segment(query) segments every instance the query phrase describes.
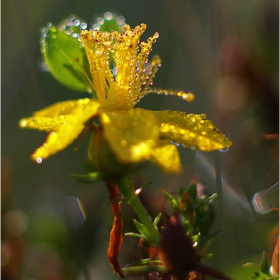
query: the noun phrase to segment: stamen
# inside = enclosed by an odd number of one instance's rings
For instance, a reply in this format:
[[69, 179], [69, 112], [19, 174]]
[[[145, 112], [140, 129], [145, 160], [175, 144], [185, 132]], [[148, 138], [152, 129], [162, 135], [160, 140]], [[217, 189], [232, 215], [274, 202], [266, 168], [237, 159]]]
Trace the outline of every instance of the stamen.
[[192, 102], [195, 98], [195, 95], [191, 92], [178, 91], [172, 90], [168, 90], [153, 88], [148, 88], [144, 91], [140, 93], [143, 95], [152, 94], [158, 94], [168, 96], [168, 95], [177, 96], [184, 100], [188, 102]]

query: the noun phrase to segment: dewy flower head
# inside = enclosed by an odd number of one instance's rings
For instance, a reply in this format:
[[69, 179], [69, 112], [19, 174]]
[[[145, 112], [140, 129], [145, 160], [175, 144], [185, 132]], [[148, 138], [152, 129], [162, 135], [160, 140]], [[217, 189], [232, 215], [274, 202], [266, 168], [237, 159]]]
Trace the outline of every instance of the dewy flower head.
[[[114, 31], [110, 33], [95, 31], [82, 31], [81, 35], [83, 43], [85, 47], [90, 65], [90, 69], [93, 80], [94, 87], [99, 101], [103, 108], [115, 110], [123, 110], [131, 108], [145, 95], [151, 92], [156, 92], [156, 90], [152, 90], [148, 87], [151, 85], [156, 72], [161, 65], [161, 59], [157, 56], [154, 57], [150, 64], [148, 64], [148, 55], [152, 49], [152, 45], [159, 36], [157, 33], [146, 42], [140, 42], [139, 40], [146, 28], [146, 24], [142, 24], [131, 30], [128, 24], [124, 26], [124, 33]], [[193, 93], [170, 92], [180, 96], [184, 95], [184, 99], [193, 99]], [[114, 69], [112, 73], [110, 62], [110, 56], [112, 56], [114, 63]], [[160, 89], [158, 93], [164, 93]]]
[[[159, 56], [154, 57], [149, 64], [147, 58], [158, 35], [157, 33], [146, 42], [140, 42], [140, 37], [146, 29], [146, 25], [142, 24], [133, 29], [126, 25], [124, 27], [124, 33], [116, 31], [109, 32], [91, 31], [82, 31], [80, 38], [84, 46], [90, 66], [93, 87], [99, 100], [91, 99], [84, 99], [67, 101], [59, 103], [34, 113], [33, 117], [21, 120], [19, 125], [23, 128], [32, 128], [51, 132], [45, 143], [33, 153], [32, 159], [39, 163], [51, 155], [63, 149], [73, 142], [87, 125], [95, 118], [99, 118], [100, 132], [96, 137], [104, 139], [112, 153], [120, 164], [127, 165], [138, 163], [144, 160], [149, 160], [155, 163], [165, 172], [181, 172], [181, 167], [177, 149], [170, 141], [173, 141], [186, 147], [208, 151], [226, 149], [231, 145], [230, 141], [214, 127], [210, 120], [205, 120], [205, 114], [197, 115], [174, 111], [153, 111], [132, 107], [145, 95], [151, 93], [170, 95], [176, 95], [187, 101], [193, 101], [194, 95], [190, 93], [150, 88], [157, 69], [162, 65]], [[100, 163], [100, 169], [106, 169], [100, 161], [99, 146], [93, 150], [89, 149], [88, 156], [90, 160], [97, 158]], [[100, 143], [99, 139], [96, 143]]]

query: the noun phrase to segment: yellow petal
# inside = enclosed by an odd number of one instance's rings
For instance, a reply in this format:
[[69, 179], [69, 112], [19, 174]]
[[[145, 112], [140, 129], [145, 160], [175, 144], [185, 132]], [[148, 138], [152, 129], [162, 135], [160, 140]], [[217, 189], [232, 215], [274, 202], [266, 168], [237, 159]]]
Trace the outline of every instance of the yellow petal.
[[60, 115], [62, 116], [52, 117], [35, 117], [25, 118], [21, 120], [20, 119], [19, 126], [22, 128], [32, 129], [36, 129], [46, 131], [52, 131], [57, 130], [60, 126], [65, 124], [65, 123], [69, 117], [70, 116], [64, 116]]
[[211, 121], [205, 120], [206, 116], [205, 114], [198, 115], [192, 114], [187, 114], [183, 112], [171, 111], [158, 111], [154, 113], [160, 124], [160, 136], [165, 139], [169, 139], [184, 145], [187, 147], [191, 147], [195, 149], [199, 149], [203, 151], [209, 151], [226, 149], [230, 147], [232, 143], [225, 135], [221, 134], [217, 128], [213, 125]]
[[68, 115], [72, 113], [75, 109], [81, 106], [88, 104], [90, 100], [89, 98], [85, 98], [85, 99], [74, 100], [70, 100], [57, 103], [47, 107], [41, 110], [34, 112], [33, 116], [48, 117], [55, 117], [61, 115]]
[[170, 144], [170, 140], [162, 140], [160, 141], [159, 141], [157, 146], [152, 150], [152, 152], [149, 157], [149, 160], [154, 163], [158, 165], [164, 172], [169, 173], [180, 173], [181, 171], [181, 166], [180, 159], [177, 148], [174, 145]]
[[100, 119], [103, 127], [105, 140], [106, 139], [119, 161], [125, 164], [131, 164], [139, 162], [149, 156], [156, 144], [159, 135], [158, 132], [158, 125], [151, 111], [140, 109], [131, 109], [129, 110], [103, 111]]
[[99, 108], [100, 104], [92, 100], [88, 100], [87, 104], [84, 104], [72, 111], [72, 114], [67, 116], [67, 120], [64, 124], [59, 127], [57, 131], [52, 131], [48, 136], [45, 143], [34, 152], [31, 157], [35, 162], [41, 163], [43, 159], [45, 159], [50, 156], [62, 150], [72, 143], [78, 136], [82, 131], [85, 125], [84, 124], [89, 118], [98, 113]]

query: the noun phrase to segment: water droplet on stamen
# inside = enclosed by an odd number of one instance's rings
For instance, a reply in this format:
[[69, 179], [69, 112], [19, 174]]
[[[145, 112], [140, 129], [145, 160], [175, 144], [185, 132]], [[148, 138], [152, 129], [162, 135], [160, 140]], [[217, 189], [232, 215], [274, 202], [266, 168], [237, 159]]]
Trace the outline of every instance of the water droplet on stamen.
[[124, 147], [128, 146], [127, 145], [127, 141], [123, 140], [121, 142], [121, 146]]

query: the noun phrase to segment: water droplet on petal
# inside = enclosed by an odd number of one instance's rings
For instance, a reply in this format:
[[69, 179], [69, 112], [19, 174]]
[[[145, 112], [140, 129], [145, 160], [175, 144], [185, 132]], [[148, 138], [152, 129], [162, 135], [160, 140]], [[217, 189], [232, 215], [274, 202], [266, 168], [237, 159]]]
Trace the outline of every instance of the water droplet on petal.
[[41, 164], [43, 162], [42, 158], [39, 157], [36, 159], [36, 163]]
[[228, 147], [218, 150], [219, 152], [224, 153], [228, 151], [229, 149], [229, 147]]
[[21, 122], [20, 120], [19, 126], [21, 127], [25, 127], [27, 124], [28, 123], [24, 120], [22, 120]]

